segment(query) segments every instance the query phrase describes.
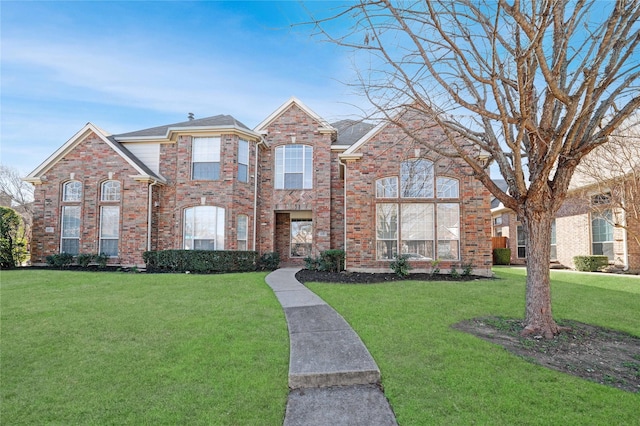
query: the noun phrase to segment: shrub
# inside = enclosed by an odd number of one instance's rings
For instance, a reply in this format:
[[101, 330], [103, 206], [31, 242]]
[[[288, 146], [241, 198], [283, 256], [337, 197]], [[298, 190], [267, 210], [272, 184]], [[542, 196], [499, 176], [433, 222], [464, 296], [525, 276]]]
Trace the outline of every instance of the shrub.
[[408, 277], [409, 272], [412, 268], [408, 261], [408, 255], [399, 255], [401, 256], [395, 255], [395, 260], [391, 262], [390, 267], [393, 271], [397, 275], [402, 278]]
[[102, 253], [93, 256], [93, 260], [98, 264], [98, 268], [102, 269], [106, 268], [107, 262], [109, 258], [108, 254]]
[[94, 256], [93, 254], [87, 254], [81, 253], [76, 256], [76, 260], [77, 264], [83, 268], [87, 268], [88, 266], [91, 262], [93, 260]]
[[61, 269], [68, 267], [73, 261], [73, 255], [66, 253], [56, 254], [50, 255], [46, 257], [46, 263], [51, 266]]
[[344, 250], [338, 249], [330, 249], [322, 252], [320, 256], [320, 265], [321, 270], [332, 272], [341, 272], [344, 268], [345, 254]]
[[593, 272], [598, 271], [607, 266], [608, 266], [608, 257], [603, 255], [592, 255], [588, 256], [574, 256], [573, 261], [575, 266], [578, 271], [582, 271]]
[[431, 277], [440, 273], [440, 270], [438, 266], [440, 264], [441, 260], [439, 259], [435, 259], [431, 261]]
[[453, 278], [457, 279], [460, 278], [461, 275], [460, 274], [457, 270], [455, 266], [452, 265], [450, 269], [450, 274]]
[[143, 258], [147, 266], [147, 270], [151, 272], [185, 272], [208, 273], [244, 272], [256, 270], [257, 256], [257, 252], [253, 251], [219, 251], [197, 250], [166, 250], [162, 251], [153, 251], [144, 253]]
[[280, 262], [280, 257], [279, 253], [275, 252], [268, 252], [261, 255], [258, 261], [257, 269], [262, 270], [274, 270], [278, 269]]
[[320, 259], [321, 258], [308, 256], [304, 258], [305, 266], [306, 269], [311, 271], [315, 271], [319, 270], [320, 260]]
[[463, 265], [462, 277], [463, 276], [470, 276], [473, 271], [473, 265], [470, 263]]
[[493, 251], [493, 265], [510, 265], [511, 253], [511, 248], [495, 248]]

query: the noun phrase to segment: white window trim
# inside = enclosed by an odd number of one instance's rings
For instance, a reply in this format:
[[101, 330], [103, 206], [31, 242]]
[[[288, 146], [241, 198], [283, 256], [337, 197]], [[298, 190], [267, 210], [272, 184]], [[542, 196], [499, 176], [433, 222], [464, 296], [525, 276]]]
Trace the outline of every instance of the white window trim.
[[[215, 221], [214, 237], [206, 239], [207, 240], [214, 240], [214, 250], [224, 250], [226, 234], [225, 210], [223, 207], [213, 206], [192, 206], [194, 207], [185, 208], [183, 212], [183, 249], [187, 250], [191, 250], [195, 249], [195, 240], [205, 240], [204, 238], [196, 238], [195, 232], [197, 227], [196, 216], [199, 209], [209, 208], [214, 209], [213, 213], [215, 217]], [[193, 223], [191, 225], [194, 238], [188, 239], [187, 236], [187, 216], [189, 211], [193, 211]], [[190, 239], [192, 247], [188, 249], [187, 244]]]
[[[121, 185], [120, 181], [114, 180], [106, 180], [101, 185], [101, 202], [119, 202], [121, 199]], [[117, 192], [110, 189], [106, 189], [106, 185], [112, 185], [117, 183]], [[114, 199], [107, 198], [107, 195], [115, 195]]]
[[[81, 181], [76, 180], [71, 180], [63, 183], [63, 193], [62, 202], [80, 202], [82, 199], [82, 194], [83, 190]], [[72, 184], [79, 187], [79, 191], [73, 192], [73, 198], [69, 198], [72, 194], [69, 193], [69, 189]]]
[[[312, 145], [296, 144], [290, 145], [283, 145], [275, 148], [275, 189], [294, 190], [300, 190], [313, 189], [313, 149]], [[287, 162], [287, 151], [292, 149], [292, 147], [302, 147], [302, 187], [298, 188], [289, 188], [285, 187], [287, 174], [293, 174], [293, 172], [287, 172], [286, 166]], [[311, 158], [311, 163], [310, 167], [307, 167], [308, 157], [309, 155]]]
[[[221, 137], [217, 136], [213, 136], [209, 137], [192, 137], [191, 170], [191, 180], [220, 180], [222, 172], [221, 153]], [[204, 179], [195, 177], [195, 163], [219, 163], [219, 170], [217, 178], [208, 178]], [[213, 159], [206, 159], [212, 161], [203, 161], [198, 158], [196, 158], [197, 154], [196, 149], [196, 142], [204, 141], [209, 140], [215, 144], [217, 141], [217, 151], [215, 148], [212, 151]]]
[[[60, 221], [60, 253], [63, 253], [63, 240], [78, 240], [78, 253], [74, 253], [73, 255], [77, 255], [80, 251], [79, 249], [80, 243], [81, 228], [82, 222], [82, 208], [78, 205], [73, 205], [69, 206], [62, 206]], [[78, 213], [77, 217], [78, 221], [78, 237], [65, 237], [65, 231], [67, 231], [67, 227], [65, 227], [65, 210], [77, 209]]]
[[[248, 216], [243, 214], [241, 214], [237, 216], [237, 242], [238, 242], [237, 246], [239, 247], [240, 246], [240, 242], [244, 242], [245, 248], [244, 250], [249, 250], [248, 243], [248, 225], [249, 223]], [[240, 230], [241, 229], [240, 224], [240, 220], [243, 219], [245, 223], [244, 224], [244, 235], [241, 235]]]
[[[100, 213], [99, 246], [99, 253], [101, 254], [103, 251], [103, 241], [107, 240], [111, 241], [115, 240], [118, 241], [116, 254], [109, 254], [109, 258], [110, 257], [114, 258], [119, 256], [120, 222], [120, 206], [100, 206]], [[116, 228], [117, 234], [115, 237], [103, 237], [104, 225], [104, 209], [113, 210], [117, 210], [118, 213], [117, 218], [117, 224]]]
[[[249, 173], [250, 175], [249, 165], [250, 147], [249, 142], [243, 139], [239, 139], [238, 142], [238, 181], [245, 183], [249, 182]], [[241, 147], [243, 144], [246, 145], [246, 150], [244, 150], [246, 154], [246, 162], [241, 162]], [[240, 167], [241, 165], [246, 167], [246, 179], [240, 179]]]

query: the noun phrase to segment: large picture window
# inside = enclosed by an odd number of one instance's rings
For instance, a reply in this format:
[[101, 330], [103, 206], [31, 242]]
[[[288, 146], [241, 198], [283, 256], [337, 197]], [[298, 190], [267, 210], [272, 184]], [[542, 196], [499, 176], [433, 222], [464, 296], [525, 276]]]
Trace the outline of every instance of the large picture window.
[[238, 181], [243, 182], [248, 182], [249, 176], [249, 145], [248, 141], [242, 139], [238, 141]]
[[313, 225], [311, 220], [307, 219], [292, 219], [291, 224], [291, 257], [304, 257], [311, 256], [312, 245], [313, 241]]
[[109, 256], [114, 257], [118, 256], [119, 226], [120, 208], [117, 206], [101, 206], [100, 223], [100, 243], [99, 252], [106, 254]]
[[63, 187], [63, 202], [77, 202], [81, 201], [82, 197], [82, 186], [81, 182], [73, 180], [75, 181], [70, 181], [65, 183]]
[[455, 203], [443, 203], [437, 205], [437, 219], [438, 227], [437, 231], [438, 243], [438, 258], [448, 260], [456, 260], [460, 258], [459, 248], [460, 244], [460, 222], [459, 205]]
[[224, 250], [225, 208], [210, 206], [198, 206], [185, 209], [184, 216], [184, 249], [191, 250]]
[[304, 145], [286, 145], [275, 148], [276, 157], [275, 166], [276, 171], [275, 178], [275, 189], [311, 189], [313, 180], [313, 147]]
[[403, 255], [407, 255], [411, 260], [430, 260], [434, 258], [434, 204], [401, 204], [401, 250]]
[[62, 209], [61, 238], [61, 245], [60, 249], [61, 253], [66, 253], [76, 255], [79, 253], [80, 223], [81, 222], [80, 217], [81, 210], [80, 206], [63, 206]]
[[193, 137], [192, 146], [192, 180], [216, 180], [220, 179], [220, 137]]
[[412, 159], [401, 163], [401, 196], [407, 198], [434, 198], [434, 179], [433, 162], [425, 159]]
[[613, 235], [612, 214], [612, 210], [605, 210], [600, 213], [592, 213], [591, 221], [592, 243], [592, 255], [606, 255], [610, 260], [614, 260]]
[[377, 247], [377, 259], [382, 260], [393, 259], [397, 253], [398, 235], [398, 204], [392, 203], [379, 203], [377, 206], [376, 221]]

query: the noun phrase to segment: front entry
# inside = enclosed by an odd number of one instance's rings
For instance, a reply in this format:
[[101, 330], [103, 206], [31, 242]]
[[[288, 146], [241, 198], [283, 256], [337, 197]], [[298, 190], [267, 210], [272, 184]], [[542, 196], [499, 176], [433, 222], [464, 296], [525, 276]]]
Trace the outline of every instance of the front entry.
[[297, 265], [303, 265], [305, 257], [313, 256], [313, 224], [311, 211], [290, 211], [288, 212], [276, 212], [275, 241], [275, 249], [279, 254], [282, 262], [286, 264]]

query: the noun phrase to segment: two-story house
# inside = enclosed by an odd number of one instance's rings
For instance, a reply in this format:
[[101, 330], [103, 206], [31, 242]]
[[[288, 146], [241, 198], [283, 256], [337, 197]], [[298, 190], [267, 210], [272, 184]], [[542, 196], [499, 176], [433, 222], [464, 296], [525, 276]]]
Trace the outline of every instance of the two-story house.
[[[143, 265], [142, 254], [148, 250], [181, 249], [277, 251], [285, 264], [303, 265], [303, 259], [335, 247], [346, 251], [346, 269], [353, 271], [387, 272], [395, 254], [408, 254], [415, 270], [430, 270], [433, 259], [440, 259], [440, 270], [471, 264], [474, 274], [490, 275], [491, 262], [490, 194], [479, 182], [471, 177], [468, 168], [460, 160], [436, 157], [421, 142], [407, 136], [400, 126], [384, 123], [377, 125], [347, 120], [330, 124], [297, 99], [292, 97], [252, 130], [231, 116], [220, 115], [111, 136], [90, 122], [24, 179], [36, 185], [31, 262], [41, 265], [49, 253], [108, 253], [111, 264]], [[431, 128], [421, 134], [425, 141], [439, 131]]]

